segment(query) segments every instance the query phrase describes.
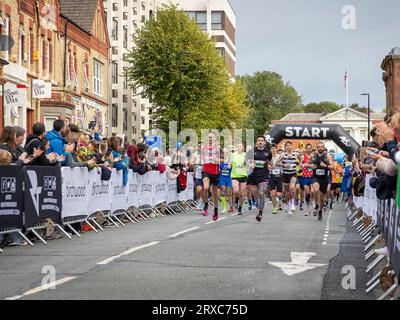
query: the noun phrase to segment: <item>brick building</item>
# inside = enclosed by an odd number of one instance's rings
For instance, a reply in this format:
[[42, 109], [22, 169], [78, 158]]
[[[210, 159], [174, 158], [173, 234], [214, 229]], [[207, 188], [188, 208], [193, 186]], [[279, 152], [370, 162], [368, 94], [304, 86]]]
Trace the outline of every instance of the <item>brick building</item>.
[[[0, 110], [2, 121], [1, 125], [21, 125], [29, 130], [34, 122], [41, 121], [45, 123], [47, 129], [51, 129], [53, 120], [64, 114], [68, 122], [76, 123], [83, 129], [87, 129], [90, 123], [107, 135], [108, 89], [108, 58], [109, 40], [104, 13], [103, 2], [98, 0], [2, 0], [0, 4], [0, 30], [2, 35], [11, 35], [14, 41], [13, 47], [2, 52], [0, 63], [0, 85], [2, 85], [3, 104]], [[31, 90], [39, 80], [47, 84], [47, 98], [36, 97]], [[18, 101], [7, 98], [6, 92], [22, 96]], [[5, 90], [10, 87], [15, 91]], [[12, 101], [15, 106], [9, 106]]]
[[382, 62], [381, 67], [383, 71], [382, 78], [385, 84], [386, 90], [386, 104], [387, 112], [391, 112], [393, 109], [400, 110], [400, 48], [397, 47], [392, 49]]

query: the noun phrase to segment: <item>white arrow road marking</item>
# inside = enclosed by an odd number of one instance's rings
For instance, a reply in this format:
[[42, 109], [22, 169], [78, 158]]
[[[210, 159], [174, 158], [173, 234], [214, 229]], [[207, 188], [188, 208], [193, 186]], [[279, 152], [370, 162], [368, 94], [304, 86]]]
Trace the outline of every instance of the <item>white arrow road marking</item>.
[[317, 256], [317, 253], [313, 252], [291, 252], [291, 256], [292, 262], [267, 262], [271, 265], [281, 269], [286, 275], [290, 276], [320, 267], [327, 265], [325, 264], [307, 263], [313, 256]]
[[77, 277], [64, 277], [64, 278], [57, 280], [57, 281], [46, 284], [27, 291], [21, 295], [19, 295], [7, 298], [4, 300], [18, 300], [26, 296], [38, 293], [42, 291], [50, 289], [67, 282], [72, 280], [76, 278]]
[[160, 242], [152, 242], [145, 245], [140, 246], [132, 248], [122, 253], [115, 256], [113, 256], [102, 261], [97, 263], [97, 265], [104, 265], [108, 264], [113, 261], [123, 256], [128, 255], [136, 251], [152, 246], [157, 244]]
[[179, 232], [172, 235], [168, 236], [169, 238], [173, 238], [185, 233], [201, 228], [198, 226], [196, 227], [195, 227]]

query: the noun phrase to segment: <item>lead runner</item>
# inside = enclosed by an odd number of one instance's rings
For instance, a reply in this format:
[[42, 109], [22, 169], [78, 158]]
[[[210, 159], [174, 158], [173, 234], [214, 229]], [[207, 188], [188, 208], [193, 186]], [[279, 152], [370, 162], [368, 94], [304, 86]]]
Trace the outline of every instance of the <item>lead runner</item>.
[[268, 165], [272, 158], [270, 150], [266, 149], [266, 141], [264, 136], [258, 136], [256, 144], [254, 151], [251, 151], [247, 154], [246, 159], [248, 164], [252, 170], [251, 174], [248, 177], [247, 182], [250, 186], [250, 189], [253, 196], [257, 201], [259, 211], [256, 219], [259, 223], [261, 221], [265, 205], [265, 199], [266, 193], [268, 186], [269, 172]]

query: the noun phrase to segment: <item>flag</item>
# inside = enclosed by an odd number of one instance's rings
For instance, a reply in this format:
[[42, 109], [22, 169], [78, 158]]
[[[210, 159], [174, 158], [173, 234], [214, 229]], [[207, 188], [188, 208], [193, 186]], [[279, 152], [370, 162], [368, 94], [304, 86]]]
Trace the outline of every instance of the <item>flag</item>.
[[348, 69], [346, 68], [344, 79], [344, 84], [345, 88], [347, 88], [348, 76]]

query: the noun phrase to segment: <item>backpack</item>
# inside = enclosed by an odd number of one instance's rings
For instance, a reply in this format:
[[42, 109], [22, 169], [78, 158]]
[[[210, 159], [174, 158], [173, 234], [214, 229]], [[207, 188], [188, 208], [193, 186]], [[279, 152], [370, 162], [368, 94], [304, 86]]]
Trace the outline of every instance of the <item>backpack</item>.
[[187, 188], [187, 173], [185, 169], [181, 166], [180, 171], [180, 173], [177, 179], [177, 189], [178, 193], [182, 192], [183, 191]]

